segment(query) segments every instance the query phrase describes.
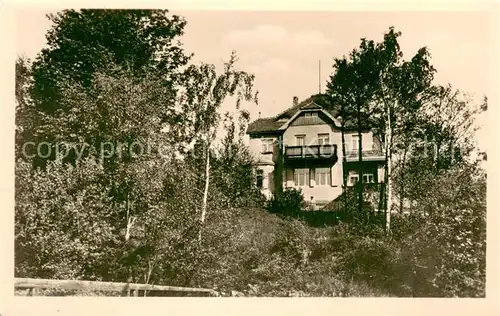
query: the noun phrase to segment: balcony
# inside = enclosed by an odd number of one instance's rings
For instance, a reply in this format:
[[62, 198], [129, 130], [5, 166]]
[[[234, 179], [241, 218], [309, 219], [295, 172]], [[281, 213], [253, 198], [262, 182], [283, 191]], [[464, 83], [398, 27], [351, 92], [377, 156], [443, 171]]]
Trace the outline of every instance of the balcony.
[[309, 146], [285, 146], [285, 159], [291, 160], [292, 159], [331, 159], [337, 156], [337, 145], [311, 145]]
[[[372, 150], [363, 150], [362, 153], [362, 157], [363, 161], [385, 161], [385, 155], [383, 151], [379, 149], [374, 149]], [[357, 150], [351, 150], [346, 152], [346, 158], [347, 162], [354, 162], [358, 161], [358, 156], [359, 154]]]

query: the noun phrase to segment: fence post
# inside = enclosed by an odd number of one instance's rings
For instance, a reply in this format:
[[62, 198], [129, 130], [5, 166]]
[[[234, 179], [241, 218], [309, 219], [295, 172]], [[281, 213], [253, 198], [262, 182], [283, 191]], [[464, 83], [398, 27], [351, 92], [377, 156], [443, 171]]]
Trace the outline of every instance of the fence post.
[[37, 288], [30, 288], [28, 291], [28, 296], [37, 296], [38, 292], [39, 292]]
[[131, 295], [131, 285], [130, 285], [132, 281], [132, 278], [129, 276], [127, 280], [127, 297], [130, 297]]

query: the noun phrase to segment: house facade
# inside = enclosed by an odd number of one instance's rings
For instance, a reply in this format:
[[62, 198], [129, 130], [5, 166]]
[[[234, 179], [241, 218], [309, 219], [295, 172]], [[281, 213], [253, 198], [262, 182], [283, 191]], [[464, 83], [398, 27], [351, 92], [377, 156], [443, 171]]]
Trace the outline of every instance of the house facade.
[[[294, 96], [292, 106], [274, 117], [260, 118], [250, 123], [246, 132], [250, 138], [249, 145], [257, 165], [256, 169], [257, 183], [264, 195], [269, 198], [279, 190], [290, 188], [300, 188], [306, 201], [310, 202], [318, 209], [332, 201], [342, 194], [343, 181], [342, 177], [344, 168], [346, 172], [348, 186], [352, 186], [359, 180], [358, 169], [358, 134], [357, 130], [352, 122], [345, 122], [344, 133], [346, 157], [342, 157], [342, 142], [340, 117], [335, 109], [326, 109], [320, 105], [320, 95], [315, 95], [301, 102]], [[381, 183], [384, 179], [384, 165], [385, 159], [382, 143], [377, 135], [367, 126], [362, 133], [362, 145], [363, 183]]]

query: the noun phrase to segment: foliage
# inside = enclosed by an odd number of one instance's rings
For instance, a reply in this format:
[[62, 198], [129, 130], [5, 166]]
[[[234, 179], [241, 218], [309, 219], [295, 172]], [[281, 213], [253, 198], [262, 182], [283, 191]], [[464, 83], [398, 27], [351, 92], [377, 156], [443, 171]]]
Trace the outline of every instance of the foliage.
[[[243, 111], [240, 115], [237, 122], [233, 115], [226, 114], [225, 119], [225, 124], [226, 135], [216, 150], [213, 158], [212, 167], [212, 176], [217, 187], [227, 194], [231, 202], [234, 207], [262, 207], [264, 201], [260, 191], [255, 185], [254, 176], [254, 172], [255, 166], [249, 149], [243, 142], [242, 138], [245, 131], [245, 126], [248, 119]], [[240, 131], [236, 131], [238, 125]]]
[[[24, 176], [16, 176], [16, 184], [19, 188], [16, 208], [17, 252], [28, 254], [19, 257], [19, 276], [86, 278], [103, 278], [118, 281], [166, 282], [173, 281], [185, 284], [202, 281], [207, 272], [203, 265], [214, 261], [210, 244], [200, 244], [194, 237], [200, 229], [197, 219], [204, 193], [194, 184], [198, 170], [189, 160], [182, 160], [182, 156], [199, 133], [217, 129], [218, 106], [231, 94], [247, 100], [253, 96], [251, 86], [253, 76], [233, 68], [237, 56], [233, 54], [222, 75], [217, 75], [214, 65], [189, 66], [181, 72], [179, 67], [186, 64], [187, 58], [174, 40], [182, 31], [185, 21], [175, 16], [170, 20], [162, 10], [82, 10], [81, 12], [65, 11], [51, 18], [55, 25], [48, 35], [49, 48], [43, 51], [33, 65], [34, 88], [29, 91], [34, 103], [32, 120], [18, 120], [19, 128], [32, 133], [21, 141], [48, 142], [52, 154], [45, 158], [22, 155], [18, 169]], [[211, 210], [207, 220], [222, 224], [228, 215], [228, 209], [235, 196], [235, 187], [221, 182], [211, 187], [203, 206]], [[72, 216], [89, 213], [93, 222], [102, 217], [102, 225], [110, 225], [106, 236], [95, 236], [99, 241], [83, 242], [80, 233], [85, 234], [71, 218], [57, 218], [58, 207], [64, 208]], [[228, 163], [222, 157], [220, 169], [250, 170], [249, 162], [239, 158]], [[30, 76], [23, 62], [18, 61], [18, 100], [25, 92], [21, 88]], [[44, 231], [60, 225], [64, 230], [55, 230], [40, 240], [31, 240], [31, 235], [24, 233], [26, 229]], [[106, 267], [100, 267], [85, 256], [97, 256]], [[88, 182], [80, 184], [78, 175], [88, 173]], [[207, 238], [216, 244], [221, 240], [208, 231]], [[107, 30], [111, 24], [116, 36], [110, 39]], [[242, 187], [249, 186], [248, 176], [240, 179]], [[51, 201], [46, 197], [61, 192], [59, 199]], [[39, 258], [33, 253], [36, 248], [45, 249]], [[89, 270], [82, 271], [81, 262], [88, 262]], [[34, 215], [38, 221], [28, 221], [29, 227], [24, 219]], [[78, 67], [73, 67], [75, 55], [79, 57]], [[50, 179], [55, 185], [44, 185], [45, 178]], [[100, 245], [105, 255], [92, 249]], [[23, 108], [19, 107], [17, 114], [23, 119]], [[140, 50], [125, 50], [130, 44]], [[249, 199], [240, 198], [239, 204], [245, 204]], [[80, 243], [65, 242], [71, 237]], [[79, 36], [85, 28], [89, 36]], [[245, 148], [238, 148], [242, 158]], [[90, 161], [96, 166], [92, 174]], [[95, 193], [95, 199], [86, 196]]]
[[306, 207], [303, 195], [300, 189], [291, 188], [287, 188], [280, 193], [276, 194], [269, 200], [267, 208], [270, 212], [282, 214], [288, 216], [296, 217], [299, 212]]
[[46, 35], [48, 47], [43, 49], [33, 64], [33, 73], [34, 79], [33, 96], [40, 111], [46, 113], [51, 113], [62, 106], [59, 83], [61, 79], [65, 81], [74, 81], [86, 88], [92, 85], [94, 78], [94, 74], [108, 63], [119, 65], [123, 69], [127, 69], [133, 72], [135, 76], [141, 76], [148, 73], [159, 72], [166, 84], [171, 87], [178, 78], [180, 67], [185, 66], [189, 60], [177, 38], [183, 34], [183, 30], [186, 24], [185, 20], [175, 15], [169, 16], [168, 10], [147, 10], [83, 9], [78, 11], [72, 10], [65, 10], [56, 14], [51, 14], [47, 16], [53, 25]]
[[33, 108], [33, 104], [30, 95], [30, 89], [33, 83], [31, 69], [31, 62], [29, 59], [22, 57], [17, 57], [15, 65], [15, 85], [16, 107], [16, 111], [15, 122], [16, 126], [15, 131], [15, 159], [22, 158], [24, 142], [33, 138], [32, 134], [31, 134], [34, 128], [33, 125], [36, 121], [34, 117], [35, 112]]
[[[254, 184], [253, 163], [242, 140], [249, 113], [240, 110], [240, 101], [257, 101], [252, 75], [234, 68], [237, 59], [234, 53], [219, 74], [213, 64], [188, 65], [189, 58], [175, 39], [182, 34], [185, 21], [162, 10], [69, 10], [50, 17], [55, 25], [48, 33], [49, 45], [33, 64], [21, 58], [16, 63], [16, 197], [15, 215], [16, 276], [138, 282], [215, 288], [225, 295], [233, 289], [254, 296], [484, 296], [486, 237], [485, 173], [477, 165], [459, 156], [455, 161], [420, 159], [405, 144], [430, 139], [443, 143], [455, 141], [466, 154], [475, 147], [470, 139], [475, 111], [467, 108], [461, 95], [450, 87], [428, 88], [433, 72], [426, 49], [421, 49], [410, 61], [403, 61], [397, 41], [399, 34], [391, 28], [381, 44], [366, 40], [349, 57], [336, 60], [336, 73], [332, 78], [327, 103], [342, 102], [342, 115], [361, 124], [368, 116], [381, 131], [386, 127], [393, 128], [395, 154], [408, 153], [407, 159], [398, 160], [405, 176], [397, 176], [393, 186], [404, 187], [405, 211], [394, 217], [391, 234], [386, 234], [378, 227], [369, 225], [374, 203], [368, 203], [373, 192], [365, 188], [362, 212], [358, 212], [356, 189], [344, 192], [346, 204], [343, 208], [350, 220], [333, 227], [312, 228], [297, 218], [306, 207], [301, 190], [288, 189], [274, 196], [267, 206], [272, 214], [261, 209], [262, 196]], [[42, 159], [18, 155], [24, 143], [50, 141], [54, 150], [59, 142], [81, 147]], [[220, 105], [229, 97], [236, 96], [236, 116], [220, 114]], [[228, 132], [219, 145], [213, 140], [221, 122]], [[146, 145], [145, 151], [129, 150], [133, 143]], [[390, 111], [392, 124], [387, 126], [386, 116]], [[206, 210], [205, 222], [198, 220]], [[198, 238], [203, 223], [203, 239]], [[479, 107], [486, 109], [487, 100]]]
[[335, 270], [346, 277], [350, 277], [359, 282], [365, 282], [371, 286], [376, 286], [398, 296], [472, 297], [484, 297], [485, 281], [486, 227], [485, 182], [484, 173], [474, 165], [463, 168], [457, 168], [438, 176], [427, 179], [428, 191], [414, 202], [410, 213], [395, 215], [392, 222], [391, 236], [376, 234], [367, 235], [365, 231], [359, 231], [350, 225], [338, 227], [332, 236], [332, 247], [340, 252], [339, 263]]
[[[403, 55], [398, 42], [401, 33], [391, 27], [384, 35], [383, 41], [379, 43], [362, 38], [359, 48], [351, 50], [349, 57], [335, 58], [333, 67], [335, 71], [331, 76], [327, 88], [327, 93], [332, 99], [331, 105], [340, 104], [340, 114], [344, 122], [349, 122], [358, 131], [359, 143], [358, 148], [360, 161], [362, 161], [362, 148], [361, 133], [363, 129], [374, 128], [375, 136], [380, 138], [385, 145], [386, 165], [392, 164], [392, 155], [404, 151], [403, 166], [405, 162], [408, 146], [412, 143], [411, 134], [417, 125], [418, 113], [428, 95], [435, 70], [430, 62], [430, 54], [424, 46], [408, 62], [402, 59]], [[363, 208], [363, 191], [362, 178], [358, 190], [358, 212], [361, 213]], [[386, 168], [386, 178], [384, 182], [391, 186], [392, 177], [389, 173], [390, 169]], [[362, 174], [362, 164], [359, 164], [358, 174]], [[392, 201], [389, 195], [384, 200]], [[390, 194], [388, 189], [385, 194]]]
[[486, 241], [486, 182], [485, 175], [476, 165], [469, 165], [462, 168], [455, 168], [434, 178], [429, 184], [429, 190], [426, 195], [419, 198], [415, 204], [416, 208], [412, 212], [413, 216], [407, 220], [413, 234], [405, 235], [407, 239], [403, 242], [407, 249], [415, 255], [414, 260], [420, 265], [428, 267], [429, 279], [426, 280], [427, 286], [427, 293], [421, 291], [420, 295], [436, 295], [468, 297], [473, 296], [484, 296], [485, 277]]
[[46, 171], [32, 170], [30, 165], [19, 160], [16, 165], [16, 220], [15, 224], [16, 264], [16, 276], [35, 276], [41, 278], [67, 278], [106, 279], [109, 272], [109, 260], [113, 255], [113, 250], [118, 242], [116, 231], [113, 221], [113, 210], [106, 186], [102, 181], [103, 169], [93, 160], [84, 160], [75, 167], [57, 161], [49, 164]]

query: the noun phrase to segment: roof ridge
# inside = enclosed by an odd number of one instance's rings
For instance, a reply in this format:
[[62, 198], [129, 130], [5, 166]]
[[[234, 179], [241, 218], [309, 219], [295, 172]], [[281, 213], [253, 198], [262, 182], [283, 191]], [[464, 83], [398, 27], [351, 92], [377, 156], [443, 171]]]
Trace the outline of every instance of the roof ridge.
[[[313, 99], [310, 99], [308, 103], [300, 107], [301, 108], [303, 108], [312, 104], [313, 103], [315, 103]], [[306, 98], [306, 100], [304, 102], [308, 100]]]
[[301, 107], [300, 109], [306, 109], [312, 105], [314, 105], [324, 110], [327, 110], [324, 107], [317, 103], [313, 100], [312, 99], [309, 103]]
[[314, 95], [311, 95], [311, 96], [301, 101], [296, 104], [289, 107], [283, 111], [274, 116], [274, 118], [277, 118], [281, 116], [291, 110], [296, 108], [297, 109], [299, 110], [302, 106], [305, 106], [309, 104], [310, 103], [304, 104], [304, 103], [308, 101], [310, 101], [308, 102], [314, 101]]

